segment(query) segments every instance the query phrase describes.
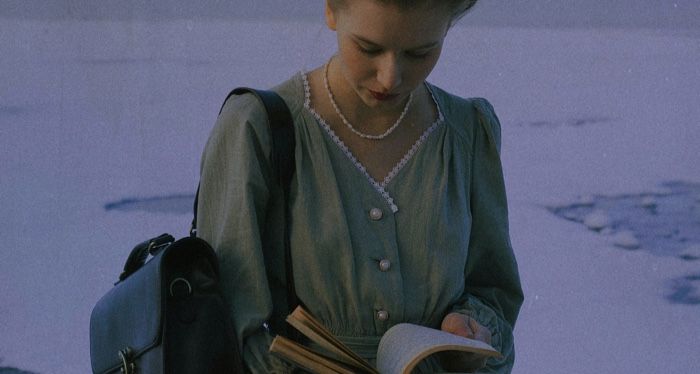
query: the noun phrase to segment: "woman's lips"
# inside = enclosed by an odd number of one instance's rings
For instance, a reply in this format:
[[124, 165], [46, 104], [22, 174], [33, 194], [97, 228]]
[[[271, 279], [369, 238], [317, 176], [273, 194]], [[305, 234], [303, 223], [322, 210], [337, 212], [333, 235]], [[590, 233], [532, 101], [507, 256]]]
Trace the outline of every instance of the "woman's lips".
[[371, 90], [369, 90], [369, 91], [373, 97], [377, 100], [382, 101], [386, 101], [391, 100], [399, 96], [398, 94], [386, 94], [378, 92]]

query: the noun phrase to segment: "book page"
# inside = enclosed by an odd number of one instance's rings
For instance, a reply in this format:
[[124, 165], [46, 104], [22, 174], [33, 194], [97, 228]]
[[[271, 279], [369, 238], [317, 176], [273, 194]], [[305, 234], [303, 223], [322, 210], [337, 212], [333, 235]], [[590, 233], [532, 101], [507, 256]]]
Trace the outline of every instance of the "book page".
[[365, 372], [378, 373], [367, 361], [363, 359], [340, 341], [324, 326], [308, 312], [299, 305], [287, 318], [287, 322], [308, 338], [330, 352], [336, 355], [339, 360], [363, 370]]
[[432, 354], [438, 352], [450, 350], [470, 352], [490, 357], [501, 357], [500, 353], [484, 342], [466, 338], [446, 332], [422, 326], [406, 323], [402, 323], [394, 326], [387, 331], [380, 341], [377, 356], [377, 368], [380, 373], [410, 373], [420, 361]]
[[356, 370], [345, 366], [341, 363], [329, 358], [320, 355], [306, 347], [282, 336], [276, 336], [273, 341], [270, 347], [270, 352], [279, 355], [284, 358], [307, 370], [317, 373], [350, 374], [355, 374]]

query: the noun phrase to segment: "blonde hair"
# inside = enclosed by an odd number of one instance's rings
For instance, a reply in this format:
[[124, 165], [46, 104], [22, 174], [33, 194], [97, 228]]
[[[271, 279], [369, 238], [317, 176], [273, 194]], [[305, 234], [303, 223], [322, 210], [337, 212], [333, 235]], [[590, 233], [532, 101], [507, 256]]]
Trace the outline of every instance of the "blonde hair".
[[[465, 15], [475, 4], [478, 0], [374, 0], [382, 4], [398, 6], [401, 9], [409, 9], [415, 7], [431, 5], [446, 6], [452, 11], [452, 17], [451, 24], [453, 24]], [[353, 0], [327, 0], [332, 10], [342, 9], [347, 6], [347, 2]]]

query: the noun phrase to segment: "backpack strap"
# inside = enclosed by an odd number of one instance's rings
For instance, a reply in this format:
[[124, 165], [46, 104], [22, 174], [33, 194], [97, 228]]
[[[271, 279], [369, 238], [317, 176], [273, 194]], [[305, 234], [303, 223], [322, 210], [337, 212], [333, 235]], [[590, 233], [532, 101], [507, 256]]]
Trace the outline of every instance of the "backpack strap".
[[[295, 145], [294, 123], [289, 109], [285, 102], [277, 93], [267, 90], [260, 90], [244, 87], [240, 87], [231, 91], [226, 98], [219, 112], [220, 115], [225, 104], [231, 96], [249, 93], [254, 95], [263, 105], [267, 113], [267, 120], [271, 136], [271, 162], [274, 177], [283, 189], [285, 213], [284, 235], [285, 263], [285, 276], [287, 288], [287, 300], [288, 312], [281, 315], [286, 316], [300, 304], [295, 290], [290, 245], [290, 217], [289, 200], [291, 180], [295, 171], [294, 153]], [[193, 220], [191, 225], [190, 236], [196, 236], [197, 232], [196, 226], [199, 191], [199, 185], [194, 200], [193, 212]], [[290, 337], [294, 338], [299, 342], [299, 337], [292, 333]], [[289, 330], [282, 327], [281, 330]], [[274, 326], [279, 330], [279, 326]]]

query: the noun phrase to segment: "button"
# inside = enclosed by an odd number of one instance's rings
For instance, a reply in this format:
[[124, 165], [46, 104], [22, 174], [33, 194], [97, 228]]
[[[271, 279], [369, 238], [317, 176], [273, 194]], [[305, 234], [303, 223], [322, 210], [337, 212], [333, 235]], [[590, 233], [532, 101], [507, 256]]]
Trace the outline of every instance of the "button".
[[376, 221], [382, 219], [383, 215], [383, 213], [381, 209], [377, 208], [373, 208], [369, 211], [369, 215], [371, 219]]
[[377, 319], [381, 321], [386, 321], [389, 317], [389, 315], [387, 311], [383, 310], [379, 310], [378, 312], [377, 310]]
[[383, 272], [385, 272], [389, 270], [391, 266], [391, 261], [387, 259], [381, 259], [379, 263], [379, 269]]

